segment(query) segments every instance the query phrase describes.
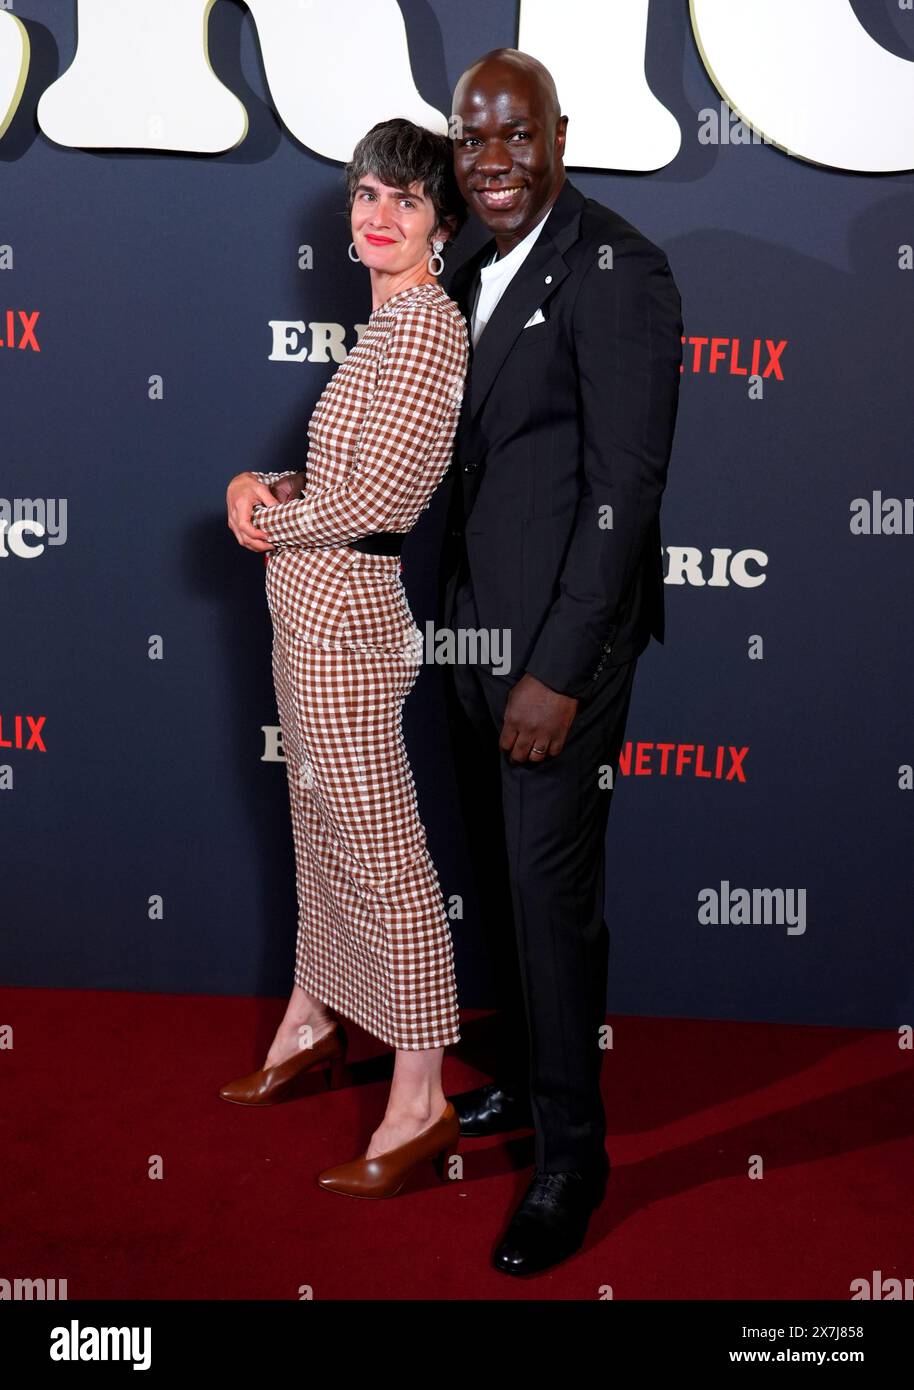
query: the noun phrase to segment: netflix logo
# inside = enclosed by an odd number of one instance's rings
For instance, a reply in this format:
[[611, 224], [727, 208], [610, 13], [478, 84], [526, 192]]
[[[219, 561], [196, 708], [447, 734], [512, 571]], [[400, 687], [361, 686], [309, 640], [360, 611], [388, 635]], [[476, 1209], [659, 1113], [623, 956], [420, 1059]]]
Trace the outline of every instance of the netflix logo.
[[713, 374], [748, 377], [774, 378], [781, 381], [785, 380], [781, 360], [789, 340], [751, 339], [743, 343], [740, 338], [682, 336], [684, 352], [680, 371], [695, 374]]
[[11, 748], [47, 752], [42, 735], [42, 730], [47, 717], [18, 714], [12, 715], [0, 715], [0, 748]]
[[629, 742], [624, 745], [619, 758], [619, 772], [626, 776], [686, 776], [707, 779], [746, 782], [745, 761], [750, 747], [677, 743]]
[[40, 311], [30, 311], [7, 309], [0, 312], [0, 347], [39, 352], [41, 351], [35, 332], [35, 327]]

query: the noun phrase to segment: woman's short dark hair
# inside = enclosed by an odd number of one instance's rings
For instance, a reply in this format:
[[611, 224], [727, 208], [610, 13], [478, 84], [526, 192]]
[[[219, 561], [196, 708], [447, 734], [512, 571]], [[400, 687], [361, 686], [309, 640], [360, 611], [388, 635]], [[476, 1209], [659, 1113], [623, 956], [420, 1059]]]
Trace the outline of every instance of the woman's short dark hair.
[[456, 235], [467, 219], [467, 207], [459, 190], [453, 170], [453, 153], [449, 137], [431, 131], [402, 117], [377, 123], [360, 139], [345, 170], [350, 213], [354, 202], [356, 189], [366, 173], [374, 175], [382, 183], [390, 187], [406, 189], [417, 183], [433, 204], [436, 216], [436, 225], [450, 224], [452, 237]]

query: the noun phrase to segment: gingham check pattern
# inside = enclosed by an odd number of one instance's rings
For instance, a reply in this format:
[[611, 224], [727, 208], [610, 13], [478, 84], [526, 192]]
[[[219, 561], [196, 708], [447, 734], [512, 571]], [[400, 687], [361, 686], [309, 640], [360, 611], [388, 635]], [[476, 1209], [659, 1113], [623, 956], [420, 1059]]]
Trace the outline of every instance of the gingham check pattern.
[[[300, 986], [392, 1047], [411, 1050], [448, 1046], [460, 1039], [451, 936], [437, 873], [428, 851], [402, 731], [402, 706], [418, 675], [422, 641], [400, 580], [398, 556], [364, 554], [344, 542], [375, 531], [408, 531], [424, 511], [449, 464], [467, 363], [467, 330], [459, 309], [436, 284], [402, 290], [373, 312], [361, 339], [328, 383], [310, 418], [305, 490], [301, 499], [253, 510], [253, 518], [278, 548], [268, 556], [266, 585], [273, 626], [273, 673], [290, 789], [299, 912], [294, 978]], [[257, 473], [267, 485], [287, 473]]]

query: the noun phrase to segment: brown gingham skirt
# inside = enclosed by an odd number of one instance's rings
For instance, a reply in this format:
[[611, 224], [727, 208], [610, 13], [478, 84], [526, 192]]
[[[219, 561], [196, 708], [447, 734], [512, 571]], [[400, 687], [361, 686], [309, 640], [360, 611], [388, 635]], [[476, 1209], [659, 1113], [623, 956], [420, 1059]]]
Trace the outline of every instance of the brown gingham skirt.
[[[273, 676], [287, 768], [294, 843], [299, 914], [294, 979], [307, 992], [394, 1048], [412, 1050], [443, 1047], [460, 1040], [451, 934], [437, 872], [429, 854], [402, 730], [402, 705], [418, 676], [422, 633], [413, 625], [413, 642], [400, 649], [311, 640], [273, 608]], [[367, 584], [360, 594], [357, 573], [343, 577], [348, 609], [363, 608], [366, 622], [377, 622], [377, 602], [386, 603], [386, 594]], [[357, 559], [352, 551], [344, 569], [399, 566], [394, 557]]]

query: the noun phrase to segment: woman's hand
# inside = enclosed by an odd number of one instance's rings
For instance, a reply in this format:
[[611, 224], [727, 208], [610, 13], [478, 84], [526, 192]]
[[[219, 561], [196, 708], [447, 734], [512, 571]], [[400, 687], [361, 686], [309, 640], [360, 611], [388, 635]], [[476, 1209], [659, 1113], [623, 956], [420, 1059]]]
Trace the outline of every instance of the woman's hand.
[[[241, 546], [257, 552], [264, 552], [272, 549], [272, 543], [266, 533], [251, 523], [252, 508], [258, 503], [268, 506], [276, 505], [277, 499], [269, 487], [257, 480], [251, 472], [244, 472], [235, 476], [228, 485], [226, 499], [229, 528]], [[284, 479], [280, 482], [295, 481]]]

